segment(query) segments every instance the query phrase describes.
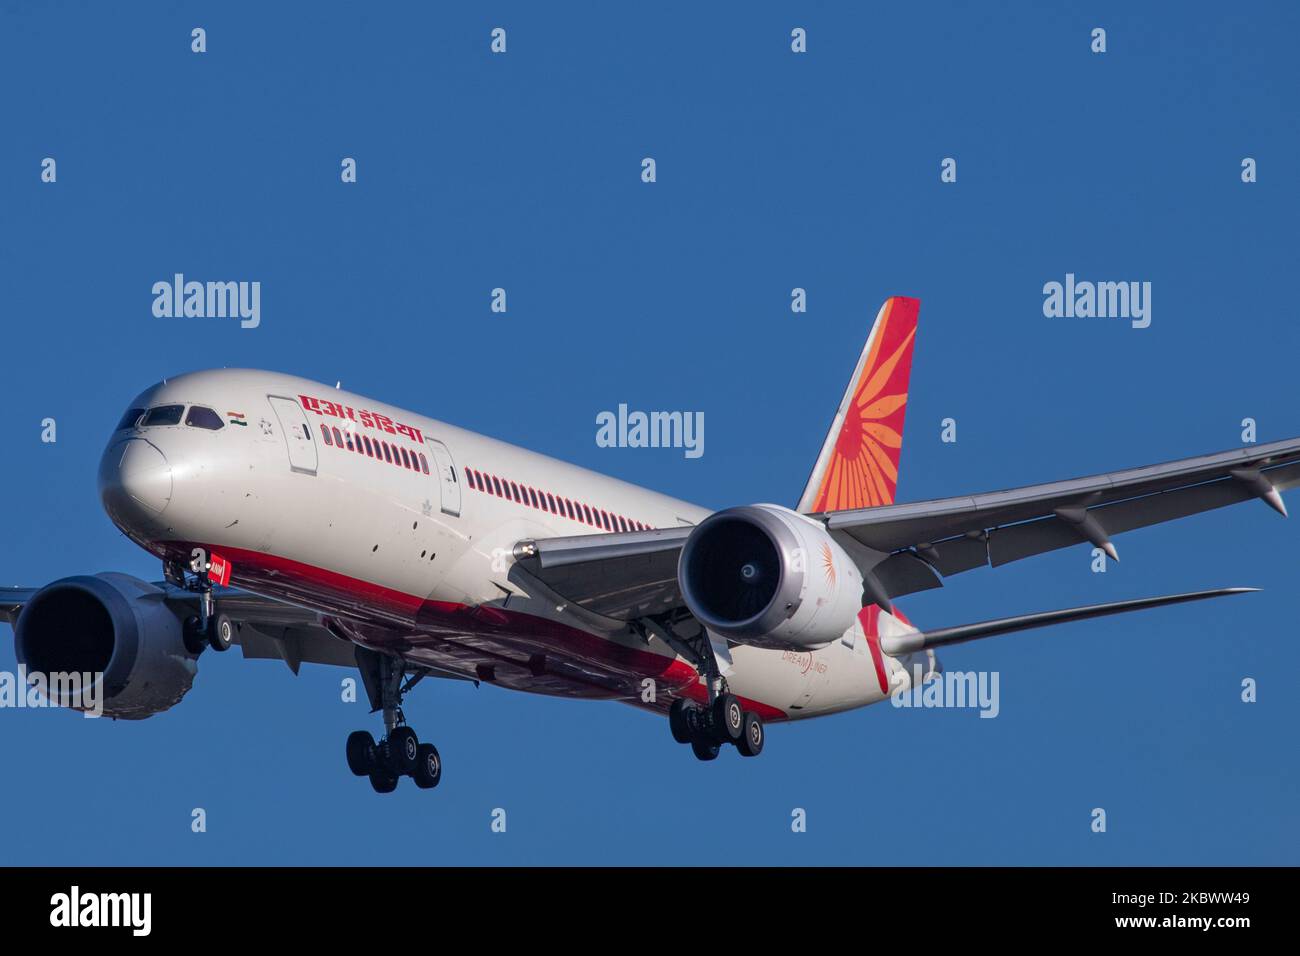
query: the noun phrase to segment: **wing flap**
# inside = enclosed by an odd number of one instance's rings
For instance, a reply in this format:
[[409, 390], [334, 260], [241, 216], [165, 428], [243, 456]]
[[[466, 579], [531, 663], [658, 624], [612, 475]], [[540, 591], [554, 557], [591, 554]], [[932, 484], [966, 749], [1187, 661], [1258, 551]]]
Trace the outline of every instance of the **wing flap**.
[[649, 531], [543, 539], [521, 542], [515, 548], [516, 558], [523, 570], [543, 583], [558, 596], [591, 612], [611, 619], [624, 621], [660, 613], [681, 606], [682, 601], [677, 582], [677, 564], [681, 546], [692, 529], [684, 527]]
[[[1155, 494], [1093, 509], [1091, 513], [1109, 536], [1251, 500], [1257, 495], [1242, 483], [1230, 478], [1214, 482]], [[993, 567], [1088, 540], [1066, 521], [1054, 516], [997, 530], [991, 533], [989, 544], [990, 563]]]

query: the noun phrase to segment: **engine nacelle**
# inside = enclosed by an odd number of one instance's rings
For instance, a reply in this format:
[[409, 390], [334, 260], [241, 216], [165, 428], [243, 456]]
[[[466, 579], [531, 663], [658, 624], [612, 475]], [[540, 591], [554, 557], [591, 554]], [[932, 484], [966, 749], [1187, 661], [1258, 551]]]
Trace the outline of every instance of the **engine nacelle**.
[[[15, 626], [16, 657], [29, 674], [46, 674], [52, 702], [79, 710], [88, 710], [87, 700], [98, 702], [105, 716], [139, 720], [172, 707], [189, 691], [197, 670], [197, 656], [185, 647], [180, 618], [163, 602], [164, 591], [123, 573], [103, 573], [62, 579], [44, 587], [22, 608]], [[89, 674], [91, 683], [77, 697], [67, 695], [68, 683], [55, 680], [52, 675]]]
[[678, 580], [686, 605], [701, 624], [717, 634], [740, 643], [778, 649], [812, 649], [831, 643], [851, 628], [862, 606], [863, 582], [857, 566], [820, 523], [777, 505], [751, 505], [719, 511], [702, 521], [688, 537], [679, 559]]

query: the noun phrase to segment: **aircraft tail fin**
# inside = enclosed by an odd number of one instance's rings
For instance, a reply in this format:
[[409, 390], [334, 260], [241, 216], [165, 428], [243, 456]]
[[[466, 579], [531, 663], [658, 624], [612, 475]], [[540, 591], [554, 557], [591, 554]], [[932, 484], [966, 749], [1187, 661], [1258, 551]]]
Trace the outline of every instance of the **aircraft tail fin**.
[[820, 453], [796, 509], [802, 513], [817, 513], [864, 508], [893, 503], [897, 483], [912, 357], [920, 303], [916, 298], [891, 297], [882, 305], [827, 434]]

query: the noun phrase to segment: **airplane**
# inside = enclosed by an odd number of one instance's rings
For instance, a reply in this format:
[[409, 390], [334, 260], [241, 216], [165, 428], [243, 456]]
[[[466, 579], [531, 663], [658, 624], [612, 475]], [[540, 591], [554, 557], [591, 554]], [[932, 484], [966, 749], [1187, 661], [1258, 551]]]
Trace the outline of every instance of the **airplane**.
[[[763, 752], [767, 724], [816, 717], [877, 703], [940, 675], [937, 648], [1047, 625], [1241, 593], [1244, 588], [1224, 588], [1041, 612], [931, 630], [915, 627], [893, 602], [960, 573], [1083, 543], [1117, 559], [1116, 534], [1256, 498], [1286, 516], [1279, 492], [1300, 483], [1300, 438], [1007, 491], [905, 503], [894, 501], [920, 301], [893, 296], [880, 308], [796, 506], [749, 504], [714, 511], [299, 376], [244, 369], [199, 370], [152, 385], [130, 403], [103, 451], [97, 483], [105, 513], [126, 536], [162, 562], [163, 580], [152, 584], [119, 572], [63, 578], [40, 588], [0, 588], [0, 611], [14, 628], [16, 657], [29, 674], [89, 673], [106, 717], [140, 720], [176, 705], [192, 686], [201, 654], [240, 645], [244, 658], [356, 668], [384, 734], [355, 731], [344, 746], [348, 768], [385, 794], [405, 775], [427, 790], [441, 781], [442, 757], [405, 722], [403, 696], [425, 677], [470, 681], [556, 697], [621, 701], [668, 717], [670, 736], [707, 762], [729, 745], [748, 758]], [[85, 699], [50, 681], [52, 703], [85, 710]]]

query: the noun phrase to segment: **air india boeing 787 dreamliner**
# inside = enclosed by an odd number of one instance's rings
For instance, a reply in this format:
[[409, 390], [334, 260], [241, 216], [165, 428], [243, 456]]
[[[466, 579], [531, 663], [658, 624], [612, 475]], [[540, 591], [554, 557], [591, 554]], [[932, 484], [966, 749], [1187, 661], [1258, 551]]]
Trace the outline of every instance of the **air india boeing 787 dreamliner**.
[[[1240, 592], [1229, 588], [1044, 612], [928, 631], [915, 628], [892, 603], [899, 596], [939, 586], [947, 576], [1082, 543], [1114, 556], [1113, 535], [1257, 497], [1285, 515], [1279, 491], [1300, 483], [1300, 439], [1001, 492], [899, 504], [894, 500], [919, 302], [896, 296], [882, 306], [796, 506], [753, 504], [715, 512], [358, 395], [275, 372], [225, 369], [184, 374], [148, 388], [130, 404], [103, 452], [98, 481], [103, 505], [115, 526], [162, 562], [164, 581], [152, 584], [118, 572], [65, 578], [41, 588], [0, 589], [0, 609], [14, 627], [17, 658], [29, 675], [87, 674], [107, 716], [137, 720], [175, 706], [191, 687], [202, 652], [240, 645], [244, 657], [356, 667], [385, 731], [379, 740], [361, 729], [346, 740], [346, 763], [380, 792], [392, 791], [403, 774], [429, 789], [442, 777], [438, 751], [407, 726], [401, 707], [404, 694], [425, 677], [485, 682], [532, 693], [626, 702], [667, 715], [672, 736], [708, 761], [729, 743], [747, 757], [762, 752], [767, 723], [818, 716], [875, 703], [939, 673], [935, 648], [1028, 628]], [[55, 703], [84, 709], [85, 698], [50, 678]]]

